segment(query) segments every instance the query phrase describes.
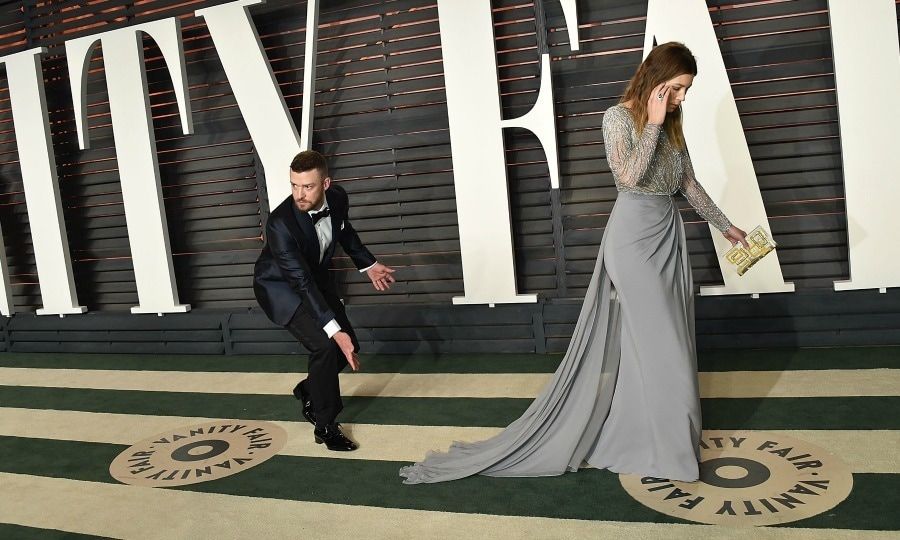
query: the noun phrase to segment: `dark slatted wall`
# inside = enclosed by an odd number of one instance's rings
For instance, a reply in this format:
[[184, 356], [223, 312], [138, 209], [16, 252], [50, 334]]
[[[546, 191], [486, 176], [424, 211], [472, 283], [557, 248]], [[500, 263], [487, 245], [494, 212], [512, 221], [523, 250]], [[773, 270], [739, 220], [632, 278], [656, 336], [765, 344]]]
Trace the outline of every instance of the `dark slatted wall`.
[[[28, 315], [41, 304], [4, 74], [0, 68], [0, 214], [17, 312], [2, 329], [12, 350], [72, 350], [121, 350], [139, 343], [151, 350], [206, 352], [281, 352], [295, 348], [290, 336], [270, 324], [255, 307], [251, 286], [252, 266], [262, 244], [261, 225], [267, 211], [262, 169], [203, 20], [192, 15], [195, 9], [224, 2], [153, 0], [133, 2], [0, 2], [0, 56], [38, 46], [48, 47], [43, 63], [57, 163], [79, 299], [92, 313], [63, 320]], [[422, 350], [559, 350], [565, 348], [616, 193], [605, 158], [600, 127], [604, 110], [615, 103], [642, 57], [646, 0], [579, 1], [581, 51], [572, 52], [558, 1], [492, 0], [501, 101], [506, 119], [524, 114], [534, 103], [541, 76], [553, 78], [562, 180], [558, 194], [551, 191], [546, 159], [534, 136], [518, 128], [504, 131], [519, 292], [541, 294], [541, 305], [488, 308], [449, 305], [463, 290], [437, 8], [434, 0], [337, 0], [321, 3], [316, 79], [314, 147], [330, 157], [333, 177], [350, 192], [354, 225], [380, 261], [398, 268], [399, 283], [386, 295], [377, 294], [345, 256], [336, 260], [348, 306], [370, 348], [391, 352]], [[837, 317], [847, 305], [858, 305], [857, 330], [875, 329], [876, 337], [859, 334], [848, 342], [896, 342], [900, 323], [895, 294], [833, 293], [832, 281], [848, 277], [846, 226], [827, 0], [707, 1], [738, 106], [786, 279], [795, 283], [799, 293], [774, 299], [699, 299], [700, 343], [728, 347], [727, 313], [741, 312], [746, 321], [771, 321], [781, 316], [812, 317], [826, 305], [833, 318], [808, 328], [761, 327], [774, 344], [791, 344], [783, 336], [807, 330], [832, 337], [842, 329]], [[137, 303], [106, 92], [102, 50], [92, 57], [88, 99], [91, 150], [78, 150], [64, 51], [65, 40], [168, 17], [181, 18], [195, 134], [182, 136], [170, 77], [153, 40], [145, 38], [148, 78], [165, 204], [181, 301], [192, 305], [195, 312], [158, 319], [114, 316]], [[306, 3], [271, 0], [250, 10], [277, 80], [296, 123], [301, 118]], [[707, 225], [682, 202], [695, 278], [699, 285], [722, 282]], [[545, 41], [551, 55], [551, 74], [540, 74], [539, 53]]]
[[[314, 146], [333, 159], [332, 175], [349, 191], [353, 207], [351, 216], [362, 239], [384, 264], [400, 267], [403, 279], [389, 293], [391, 302], [448, 302], [450, 297], [463, 291], [447, 116], [436, 5], [428, 2], [399, 1], [353, 6], [335, 12], [326, 6], [322, 12], [319, 45]], [[378, 303], [384, 301], [346, 257], [335, 263], [342, 269], [348, 304]]]
[[[37, 279], [33, 257], [30, 252], [30, 237], [19, 168], [17, 148], [13, 131], [9, 95], [5, 81], [5, 70], [3, 70], [3, 81], [0, 85], [0, 144], [0, 226], [5, 244], [11, 281], [15, 283], [14, 294], [24, 291], [28, 294], [38, 296]], [[30, 33], [26, 25], [21, 1], [0, 5], [0, 54], [28, 49], [28, 37]]]

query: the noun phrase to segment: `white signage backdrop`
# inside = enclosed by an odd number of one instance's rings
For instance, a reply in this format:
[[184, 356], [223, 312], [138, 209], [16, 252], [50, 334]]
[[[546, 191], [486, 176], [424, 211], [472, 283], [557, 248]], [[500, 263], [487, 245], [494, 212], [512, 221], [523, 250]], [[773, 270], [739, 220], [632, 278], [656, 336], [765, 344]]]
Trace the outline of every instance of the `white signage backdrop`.
[[[501, 118], [490, 0], [438, 0], [465, 293], [453, 303], [491, 304], [536, 301], [536, 295], [520, 295], [516, 285], [502, 128], [523, 127], [535, 133], [547, 155], [552, 189], [560, 186], [549, 55], [541, 56], [541, 83], [534, 107], [520, 119]], [[846, 187], [851, 280], [834, 284], [838, 290], [900, 286], [900, 252], [895, 234], [900, 197], [900, 153], [890, 147], [900, 115], [900, 104], [891, 97], [900, 85], [900, 53], [893, 1], [875, 0], [863, 4], [830, 0]], [[178, 303], [144, 69], [142, 33], [150, 35], [160, 47], [174, 84], [184, 134], [193, 132], [179, 20], [170, 18], [70, 40], [66, 47], [80, 148], [89, 147], [86, 104], [87, 67], [96, 44], [102, 47], [124, 204], [140, 305], [131, 309], [133, 313], [185, 312], [190, 306]], [[686, 103], [685, 131], [699, 179], [732, 220], [744, 229], [768, 222], [724, 65], [705, 3], [701, 0], [649, 0], [645, 54], [654, 41], [683, 40], [698, 57], [699, 76]], [[301, 148], [309, 148], [314, 108], [315, 52], [318, 1], [308, 3], [302, 138], [298, 135], [247, 9], [264, 0], [240, 0], [196, 11], [205, 20], [265, 170], [269, 201], [278, 202], [290, 192], [286, 172], [290, 158]], [[61, 206], [40, 63], [41, 49], [32, 49], [0, 58], [6, 67], [43, 305], [38, 314], [78, 314], [85, 310], [77, 301]], [[752, 294], [793, 291], [793, 285], [783, 281], [776, 252], [740, 279], [731, 267], [723, 267], [724, 286], [701, 288], [701, 294]], [[0, 238], [0, 314], [13, 312], [4, 245]], [[561, 0], [572, 51], [579, 49], [575, 0]], [[722, 254], [730, 245], [714, 230], [717, 253]]]
[[152, 116], [150, 109], [143, 52], [143, 33], [152, 37], [159, 47], [172, 77], [183, 133], [192, 134], [192, 121], [179, 19], [169, 18], [66, 41], [66, 49], [80, 148], [88, 148], [90, 140], [87, 123], [86, 91], [88, 67], [93, 49], [98, 42], [102, 48], [114, 137], [127, 226], [139, 301], [139, 305], [131, 308], [131, 313], [171, 313], [188, 311], [191, 306], [179, 303], [174, 273], [165, 212], [163, 203]]
[[[41, 64], [41, 55], [47, 51], [43, 48], [36, 48], [7, 56], [0, 60], [6, 67], [14, 126], [31, 232], [43, 306], [36, 311], [38, 315], [59, 315], [84, 313], [87, 308], [78, 304], [59, 190], [55, 156], [52, 144]], [[0, 311], [7, 316], [14, 313], [4, 249], [2, 270], [4, 299], [0, 303]]]
[[891, 0], [868, 0], [861, 2], [846, 0], [828, 0], [833, 48], [843, 166], [849, 247], [850, 280], [834, 282], [835, 290], [882, 289], [900, 286], [900, 245], [897, 216], [900, 211], [900, 152], [897, 148], [897, 129], [900, 124], [900, 102], [896, 97], [900, 89], [900, 50], [895, 2]]
[[[438, 0], [439, 21], [446, 92], [465, 295], [452, 299], [455, 304], [527, 303], [537, 301], [537, 295], [520, 295], [517, 291], [503, 135], [502, 127], [520, 127], [532, 131], [538, 138], [547, 156], [552, 188], [559, 188], [559, 167], [549, 54], [542, 55], [540, 89], [534, 107], [518, 119], [502, 120], [490, 0]], [[573, 46], [577, 46], [577, 21], [573, 21], [575, 9], [566, 10], [570, 39], [574, 34]]]

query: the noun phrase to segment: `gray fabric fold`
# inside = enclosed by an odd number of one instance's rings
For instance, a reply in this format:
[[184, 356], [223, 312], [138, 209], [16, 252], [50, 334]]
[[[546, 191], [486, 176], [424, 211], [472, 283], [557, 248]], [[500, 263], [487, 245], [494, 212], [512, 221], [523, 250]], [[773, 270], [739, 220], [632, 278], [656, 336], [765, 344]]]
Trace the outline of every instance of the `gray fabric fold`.
[[700, 419], [693, 313], [693, 287], [682, 221], [671, 197], [620, 192], [601, 242], [593, 274], [567, 352], [550, 382], [519, 419], [491, 439], [474, 443], [454, 442], [447, 452], [431, 452], [420, 462], [399, 470], [406, 484], [445, 482], [477, 474], [492, 476], [549, 476], [577, 470], [584, 462], [614, 471], [690, 481], [698, 478]]

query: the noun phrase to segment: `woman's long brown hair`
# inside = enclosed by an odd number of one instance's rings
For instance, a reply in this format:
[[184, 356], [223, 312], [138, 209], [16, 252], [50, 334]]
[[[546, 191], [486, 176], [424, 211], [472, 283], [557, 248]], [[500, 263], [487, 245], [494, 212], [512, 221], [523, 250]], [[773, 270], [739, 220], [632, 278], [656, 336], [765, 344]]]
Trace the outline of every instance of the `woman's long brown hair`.
[[[668, 42], [653, 48], [630, 81], [619, 103], [630, 102], [629, 108], [634, 118], [636, 129], [639, 135], [648, 122], [647, 103], [653, 90], [657, 85], [683, 74], [697, 75], [696, 61], [690, 50], [680, 42]], [[682, 127], [681, 107], [667, 114], [663, 126], [670, 140], [676, 148], [683, 149], [685, 145]]]

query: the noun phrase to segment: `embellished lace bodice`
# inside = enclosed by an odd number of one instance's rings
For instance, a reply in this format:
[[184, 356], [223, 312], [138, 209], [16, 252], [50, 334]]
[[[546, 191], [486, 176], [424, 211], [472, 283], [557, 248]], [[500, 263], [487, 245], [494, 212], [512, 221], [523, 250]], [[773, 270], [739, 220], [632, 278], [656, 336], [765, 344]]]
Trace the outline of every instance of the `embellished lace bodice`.
[[664, 130], [658, 125], [648, 123], [638, 137], [630, 111], [621, 104], [609, 108], [604, 115], [602, 126], [607, 157], [618, 191], [663, 195], [671, 195], [680, 190], [689, 202], [704, 219], [724, 233], [732, 224], [708, 195], [696, 178], [687, 149], [679, 150], [669, 141]]

